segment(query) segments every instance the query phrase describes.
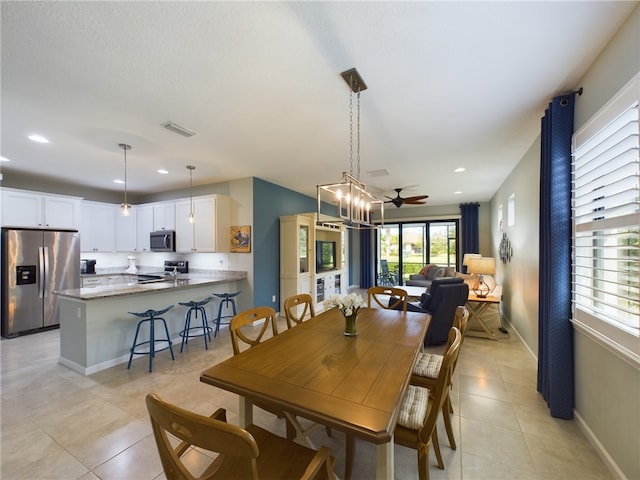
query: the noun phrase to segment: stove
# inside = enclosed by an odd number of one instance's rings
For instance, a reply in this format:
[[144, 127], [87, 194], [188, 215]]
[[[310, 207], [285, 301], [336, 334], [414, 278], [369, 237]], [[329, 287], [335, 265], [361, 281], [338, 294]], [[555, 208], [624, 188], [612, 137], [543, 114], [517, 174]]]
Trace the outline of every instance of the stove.
[[164, 271], [165, 275], [173, 273], [175, 271], [180, 274], [184, 274], [189, 273], [188, 261], [178, 260], [164, 260]]

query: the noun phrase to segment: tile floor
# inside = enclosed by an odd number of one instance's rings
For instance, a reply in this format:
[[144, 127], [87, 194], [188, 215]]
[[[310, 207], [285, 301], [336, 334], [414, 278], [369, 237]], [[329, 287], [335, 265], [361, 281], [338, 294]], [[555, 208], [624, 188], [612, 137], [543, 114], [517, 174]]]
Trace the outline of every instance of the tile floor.
[[[59, 349], [59, 330], [1, 341], [1, 463], [0, 476], [3, 480], [65, 479], [143, 480], [164, 478], [145, 408], [144, 397], [149, 392], [155, 392], [170, 401], [197, 412], [209, 414], [219, 407], [227, 408], [230, 423], [237, 420], [237, 396], [198, 382], [202, 369], [231, 356], [229, 333], [225, 327], [207, 352], [199, 341], [192, 339], [183, 354], [176, 348], [176, 360], [171, 362], [168, 351], [157, 354], [153, 373], [147, 373], [147, 357], [138, 357], [128, 371], [125, 364], [85, 377], [57, 364]], [[498, 341], [469, 337], [465, 341], [458, 364], [452, 396], [457, 451], [450, 450], [443, 426], [439, 429], [446, 470], [438, 470], [432, 454], [431, 479], [550, 479], [608, 479], [613, 478], [573, 421], [556, 420], [550, 417], [544, 402], [536, 391], [536, 362], [517, 337], [513, 335]], [[417, 479], [416, 452], [396, 445], [395, 450], [395, 479]], [[374, 470], [374, 447], [364, 442], [357, 442], [354, 478], [371, 480]], [[316, 445], [326, 444], [336, 458], [336, 472], [341, 476], [344, 468], [344, 435], [335, 431], [330, 439], [321, 428], [312, 437]], [[264, 412], [256, 411], [255, 422], [284, 435], [284, 422]], [[196, 464], [205, 459], [200, 452], [190, 451], [190, 460]]]

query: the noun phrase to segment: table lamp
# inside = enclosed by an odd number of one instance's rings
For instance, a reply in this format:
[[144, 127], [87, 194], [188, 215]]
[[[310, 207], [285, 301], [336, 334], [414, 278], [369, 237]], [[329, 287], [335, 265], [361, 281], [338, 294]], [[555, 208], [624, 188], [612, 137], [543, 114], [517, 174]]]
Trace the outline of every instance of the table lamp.
[[489, 293], [490, 293], [491, 289], [484, 279], [483, 275], [491, 275], [495, 274], [495, 260], [491, 257], [468, 257], [467, 272], [478, 276], [478, 283], [474, 286], [473, 290], [477, 297], [482, 298], [486, 298]]
[[480, 257], [483, 255], [476, 253], [465, 253], [463, 259], [463, 266], [467, 267], [467, 269], [465, 273], [470, 273], [468, 269], [470, 259], [476, 257]]

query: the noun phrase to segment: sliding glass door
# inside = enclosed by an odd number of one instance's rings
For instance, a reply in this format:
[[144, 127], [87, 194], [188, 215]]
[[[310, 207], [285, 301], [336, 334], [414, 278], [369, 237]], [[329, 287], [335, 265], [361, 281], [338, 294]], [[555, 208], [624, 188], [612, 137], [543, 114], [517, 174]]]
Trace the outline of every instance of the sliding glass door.
[[388, 223], [376, 231], [376, 250], [377, 254], [376, 269], [378, 284], [387, 285], [403, 285], [410, 274], [418, 273], [426, 263], [436, 263], [442, 266], [458, 266], [458, 219], [452, 220], [429, 220], [421, 222], [393, 223]]

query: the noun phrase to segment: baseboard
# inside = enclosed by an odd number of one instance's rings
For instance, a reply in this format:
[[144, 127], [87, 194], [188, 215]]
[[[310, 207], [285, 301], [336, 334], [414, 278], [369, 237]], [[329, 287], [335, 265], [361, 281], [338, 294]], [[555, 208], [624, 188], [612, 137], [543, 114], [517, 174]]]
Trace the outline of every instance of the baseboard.
[[576, 410], [574, 409], [573, 413], [577, 424], [579, 428], [612, 474], [619, 480], [629, 480], [620, 469], [601, 443], [599, 441], [592, 431]]

